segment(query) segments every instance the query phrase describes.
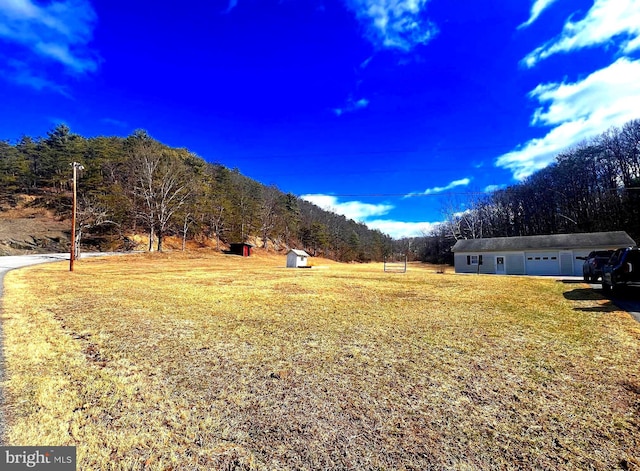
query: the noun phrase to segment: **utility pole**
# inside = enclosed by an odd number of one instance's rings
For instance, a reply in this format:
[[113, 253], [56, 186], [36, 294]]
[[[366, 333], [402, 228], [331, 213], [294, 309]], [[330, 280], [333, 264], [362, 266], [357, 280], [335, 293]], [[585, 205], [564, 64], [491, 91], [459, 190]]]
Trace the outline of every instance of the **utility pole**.
[[74, 271], [74, 263], [76, 251], [76, 222], [77, 200], [77, 170], [83, 170], [84, 168], [82, 165], [76, 162], [70, 164], [73, 169], [73, 191], [72, 214], [71, 243], [70, 256], [70, 271]]

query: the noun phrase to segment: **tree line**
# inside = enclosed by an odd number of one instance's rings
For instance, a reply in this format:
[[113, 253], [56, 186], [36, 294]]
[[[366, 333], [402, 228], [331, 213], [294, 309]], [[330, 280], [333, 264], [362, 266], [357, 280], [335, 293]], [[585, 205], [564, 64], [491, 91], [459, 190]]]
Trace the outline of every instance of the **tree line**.
[[320, 255], [342, 261], [362, 261], [381, 260], [393, 245], [389, 236], [341, 216], [324, 210], [274, 186], [266, 186], [218, 163], [210, 163], [184, 148], [171, 148], [152, 138], [147, 132], [139, 130], [126, 137], [101, 137], [86, 138], [71, 132], [67, 125], [58, 125], [43, 138], [24, 136], [15, 143], [0, 141], [0, 197], [8, 203], [19, 194], [35, 195], [37, 204], [46, 206], [65, 218], [71, 213], [71, 162], [77, 162], [84, 167], [79, 178], [76, 243], [84, 242], [118, 244], [125, 249], [130, 235], [144, 233], [149, 237], [148, 250], [163, 250], [163, 241], [169, 235], [182, 237], [183, 247], [188, 240], [213, 241], [218, 249], [229, 243], [255, 241], [265, 248], [284, 249], [293, 247], [302, 248], [313, 255]]
[[413, 255], [425, 261], [440, 263], [453, 260], [450, 249], [457, 239], [540, 235], [624, 230], [635, 240], [640, 240], [640, 120], [633, 120], [618, 128], [613, 128], [594, 138], [559, 154], [551, 165], [533, 174], [521, 182], [493, 192], [469, 197], [462, 205], [449, 203], [443, 214], [445, 221], [429, 234], [413, 241]]
[[258, 241], [261, 246], [279, 249], [294, 247], [341, 261], [361, 261], [380, 260], [388, 253], [405, 252], [412, 258], [435, 263], [452, 262], [451, 247], [459, 239], [537, 235], [564, 233], [624, 230], [636, 240], [640, 240], [640, 120], [634, 120], [619, 128], [615, 128], [558, 155], [552, 164], [518, 183], [490, 193], [471, 195], [463, 201], [452, 201], [445, 205], [442, 223], [424, 237], [394, 241], [387, 235], [341, 216], [324, 210], [274, 186], [266, 186], [218, 163], [209, 163], [186, 149], [169, 147], [155, 140], [144, 131], [136, 131], [127, 137], [85, 137], [72, 133], [66, 125], [55, 126], [44, 138], [21, 137], [15, 144], [0, 140], [0, 197], [7, 202], [19, 194], [35, 195], [37, 203], [53, 209], [62, 217], [68, 217], [71, 210], [70, 191], [71, 162], [79, 162], [84, 168], [80, 180], [77, 239], [91, 241], [98, 249], [101, 243], [117, 243], [126, 248], [129, 235], [144, 233], [149, 237], [148, 250], [163, 250], [163, 240], [168, 235], [182, 237], [183, 247], [188, 240], [213, 241], [218, 250], [232, 242]]

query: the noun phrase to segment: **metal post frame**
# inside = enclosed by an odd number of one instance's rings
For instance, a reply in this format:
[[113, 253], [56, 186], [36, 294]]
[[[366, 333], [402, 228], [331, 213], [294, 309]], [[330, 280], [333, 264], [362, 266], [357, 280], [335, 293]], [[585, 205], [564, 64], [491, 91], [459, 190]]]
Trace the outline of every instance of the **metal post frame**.
[[407, 269], [407, 254], [389, 254], [384, 257], [384, 272], [393, 273], [406, 273]]

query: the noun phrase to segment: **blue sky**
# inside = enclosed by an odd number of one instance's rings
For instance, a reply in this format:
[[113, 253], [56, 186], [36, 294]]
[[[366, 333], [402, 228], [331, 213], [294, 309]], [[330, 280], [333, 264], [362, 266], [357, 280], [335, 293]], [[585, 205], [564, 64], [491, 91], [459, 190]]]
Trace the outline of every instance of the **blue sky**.
[[220, 162], [266, 184], [271, 184], [397, 237], [421, 234], [442, 219], [446, 209], [463, 210], [466, 202], [491, 190], [517, 182], [550, 163], [556, 154], [612, 127], [640, 117], [640, 3], [636, 0], [498, 0], [225, 0], [170, 2], [103, 0], [0, 0], [0, 138], [15, 142], [21, 135], [42, 136], [60, 122], [83, 136], [126, 135], [141, 128], [168, 145], [187, 148], [211, 162]]

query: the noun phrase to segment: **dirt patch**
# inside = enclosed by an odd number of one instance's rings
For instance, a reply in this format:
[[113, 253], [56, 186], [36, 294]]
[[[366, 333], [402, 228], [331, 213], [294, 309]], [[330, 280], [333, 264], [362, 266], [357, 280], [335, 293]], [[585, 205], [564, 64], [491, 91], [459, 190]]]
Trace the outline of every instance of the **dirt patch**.
[[47, 217], [23, 217], [12, 219], [0, 218], [0, 255], [21, 255], [27, 253], [39, 253], [62, 252], [67, 251], [69, 246], [69, 240], [70, 224]]
[[44, 204], [37, 196], [29, 195], [15, 195], [10, 198], [6, 198], [0, 201], [0, 255], [19, 255], [56, 252], [66, 252], [69, 248], [69, 241], [71, 230], [71, 222], [58, 215]]
[[17, 195], [10, 201], [3, 201], [0, 205], [0, 255], [17, 255], [37, 253], [64, 252], [68, 250], [71, 225], [69, 221], [62, 218], [49, 209], [38, 203], [38, 197], [26, 195]]

